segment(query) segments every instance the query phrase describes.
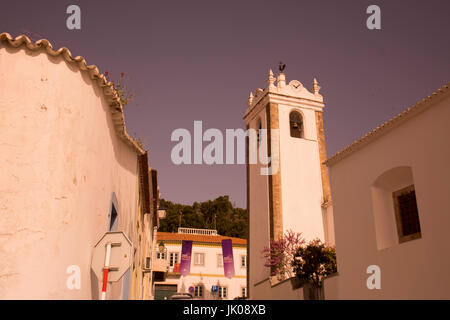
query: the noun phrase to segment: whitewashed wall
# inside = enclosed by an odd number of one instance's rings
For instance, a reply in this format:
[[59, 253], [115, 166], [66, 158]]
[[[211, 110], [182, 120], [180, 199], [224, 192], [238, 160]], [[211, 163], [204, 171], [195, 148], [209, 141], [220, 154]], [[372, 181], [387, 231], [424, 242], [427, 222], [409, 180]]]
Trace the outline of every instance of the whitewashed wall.
[[[308, 241], [317, 238], [324, 240], [324, 226], [322, 216], [321, 204], [323, 200], [323, 194], [320, 167], [320, 163], [315, 116], [315, 110], [306, 108], [298, 108], [287, 105], [279, 104], [279, 114], [280, 138], [280, 149], [282, 184], [283, 227], [284, 231], [292, 230], [296, 232], [301, 232], [303, 237]], [[292, 111], [296, 111], [303, 115], [304, 131], [304, 139], [290, 137], [290, 122], [289, 115]]]
[[[0, 254], [0, 298], [5, 299], [88, 299], [97, 297], [97, 280], [91, 278], [90, 269], [91, 249], [102, 234], [108, 230], [112, 193], [116, 193], [119, 204], [119, 230], [130, 232], [136, 209], [137, 171], [136, 153], [116, 136], [110, 112], [101, 90], [91, 81], [87, 75], [72, 64], [67, 64], [61, 57], [51, 58], [47, 54], [2, 48], [0, 50]], [[81, 269], [81, 290], [68, 290], [66, 268], [71, 265], [78, 265]], [[110, 298], [120, 298], [121, 290], [116, 286]]]
[[[448, 254], [448, 228], [450, 224], [450, 218], [446, 201], [450, 192], [450, 127], [448, 123], [450, 116], [450, 99], [447, 92], [446, 98], [386, 133], [330, 167], [339, 278], [339, 299], [449, 299], [450, 269], [450, 258]], [[415, 186], [422, 238], [399, 244], [397, 235], [392, 236], [392, 226], [396, 227], [392, 209], [388, 218], [376, 214], [380, 209], [380, 198], [375, 188], [377, 179], [389, 170], [405, 166], [411, 168], [413, 182]], [[368, 275], [365, 270], [371, 265], [378, 265], [381, 269], [381, 290], [369, 290], [366, 285]], [[396, 181], [401, 184], [406, 181], [407, 175], [400, 174]]]
[[[227, 301], [242, 296], [242, 287], [247, 287], [247, 269], [241, 267], [241, 261], [239, 257], [248, 255], [246, 247], [237, 247], [233, 246], [233, 252], [235, 276], [231, 279], [224, 277], [224, 268], [217, 265], [217, 255], [222, 253], [222, 249], [221, 244], [215, 245], [201, 245], [194, 242], [192, 249], [192, 260], [194, 257], [195, 253], [204, 253], [205, 258], [204, 265], [196, 265], [191, 260], [191, 267], [189, 276], [173, 279], [168, 278], [165, 282], [157, 282], [154, 284], [176, 284], [178, 287], [178, 292], [188, 292], [189, 286], [203, 285], [205, 290], [203, 299], [211, 300], [216, 299], [218, 295], [211, 292], [212, 285], [226, 286], [228, 289], [228, 296]], [[181, 254], [181, 244], [165, 243], [167, 249], [167, 253], [174, 252], [178, 252], [180, 260]]]

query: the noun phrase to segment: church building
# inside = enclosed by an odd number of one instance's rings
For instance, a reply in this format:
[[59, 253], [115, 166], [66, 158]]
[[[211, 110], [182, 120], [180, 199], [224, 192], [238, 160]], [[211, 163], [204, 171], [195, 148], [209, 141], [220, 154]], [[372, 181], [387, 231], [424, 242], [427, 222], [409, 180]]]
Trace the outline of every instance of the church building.
[[[271, 159], [272, 172], [268, 175], [261, 174], [263, 165], [260, 161], [255, 164], [249, 163], [247, 167], [247, 198], [249, 214], [249, 258], [248, 281], [249, 295], [251, 299], [297, 299], [297, 293], [282, 289], [285, 285], [290, 287], [289, 283], [281, 283], [270, 275], [270, 270], [266, 267], [262, 254], [264, 247], [268, 247], [271, 239], [277, 240], [287, 231], [301, 232], [303, 237], [308, 241], [317, 238], [334, 245], [333, 222], [328, 171], [324, 163], [326, 159], [326, 148], [323, 124], [324, 99], [319, 92], [320, 88], [315, 78], [310, 91], [295, 79], [287, 83], [285, 74], [281, 71], [276, 78], [270, 69], [266, 89], [258, 89], [248, 98], [248, 107], [244, 118], [247, 128], [267, 133], [267, 153]], [[252, 143], [247, 143], [247, 154], [252, 151]], [[262, 144], [258, 142], [257, 148], [263, 148]]]
[[267, 150], [263, 150], [270, 158], [270, 170], [268, 176], [260, 171], [264, 164], [247, 161], [247, 201], [249, 216], [248, 294], [250, 299], [304, 299], [303, 290], [293, 289], [288, 278], [282, 281], [271, 275], [262, 254], [263, 249], [270, 246], [270, 241], [280, 239], [288, 229], [301, 234], [307, 242], [317, 237], [328, 245], [336, 247], [338, 274], [324, 280], [324, 299], [450, 299], [448, 290], [450, 261], [446, 254], [448, 241], [447, 228], [450, 224], [447, 206], [445, 200], [450, 191], [450, 147], [449, 143], [450, 93], [448, 84], [381, 125], [339, 152], [327, 159], [323, 122], [324, 101], [315, 78], [310, 91], [295, 79], [288, 83], [281, 67], [276, 79], [270, 70], [266, 89], [258, 89], [250, 94], [244, 119], [248, 129], [259, 131], [256, 147], [252, 145], [252, 138], [247, 144], [247, 155], [264, 147], [260, 135], [267, 130]]

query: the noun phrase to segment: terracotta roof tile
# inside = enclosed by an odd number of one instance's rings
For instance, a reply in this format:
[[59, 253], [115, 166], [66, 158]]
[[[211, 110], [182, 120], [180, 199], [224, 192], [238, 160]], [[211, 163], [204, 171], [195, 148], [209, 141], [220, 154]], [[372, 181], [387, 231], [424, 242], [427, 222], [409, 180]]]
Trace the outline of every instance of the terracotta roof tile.
[[50, 56], [61, 56], [66, 62], [75, 64], [79, 69], [88, 73], [90, 78], [101, 88], [104, 94], [105, 98], [109, 105], [115, 130], [119, 137], [128, 144], [135, 149], [138, 154], [144, 154], [145, 152], [127, 132], [124, 119], [123, 108], [120, 102], [119, 96], [113, 86], [113, 83], [108, 81], [104, 75], [99, 72], [98, 68], [94, 65], [87, 65], [86, 61], [82, 56], [72, 57], [71, 52], [65, 47], [54, 50], [50, 42], [46, 39], [37, 40], [34, 44], [26, 35], [21, 35], [13, 39], [9, 33], [0, 33], [0, 43], [16, 48], [23, 46], [30, 51], [35, 51], [42, 50]]
[[208, 235], [186, 234], [175, 233], [163, 232], [157, 232], [157, 241], [163, 240], [164, 241], [175, 241], [190, 240], [195, 242], [216, 243], [221, 243], [222, 240], [227, 239], [232, 239], [233, 245], [247, 245], [247, 240], [245, 239], [231, 237], [216, 235], [217, 236], [212, 235]]

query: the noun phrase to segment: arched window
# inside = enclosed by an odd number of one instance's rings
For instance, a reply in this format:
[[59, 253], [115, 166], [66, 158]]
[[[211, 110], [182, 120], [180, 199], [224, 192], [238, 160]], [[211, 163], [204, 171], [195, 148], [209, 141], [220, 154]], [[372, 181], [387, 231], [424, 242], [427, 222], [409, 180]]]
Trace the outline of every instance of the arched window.
[[300, 138], [304, 138], [304, 130], [303, 119], [302, 115], [298, 112], [294, 111], [292, 111], [289, 116], [290, 124], [290, 133], [291, 137]]
[[403, 242], [421, 238], [421, 229], [418, 206], [416, 196], [412, 168], [408, 166], [399, 166], [391, 169], [383, 173], [376, 179], [371, 188], [373, 210], [378, 249], [381, 250]]

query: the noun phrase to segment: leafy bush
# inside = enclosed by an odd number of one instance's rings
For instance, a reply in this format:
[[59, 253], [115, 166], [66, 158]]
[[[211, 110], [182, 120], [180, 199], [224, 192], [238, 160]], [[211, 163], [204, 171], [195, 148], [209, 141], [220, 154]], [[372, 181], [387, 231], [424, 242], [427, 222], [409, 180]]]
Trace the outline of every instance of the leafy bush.
[[310, 283], [318, 287], [320, 287], [324, 278], [337, 272], [336, 253], [334, 248], [327, 246], [318, 239], [313, 240], [308, 243], [301, 237], [301, 233], [295, 233], [290, 229], [285, 235], [276, 241], [272, 240], [269, 247], [265, 247], [262, 252], [263, 256], [266, 260], [265, 267], [271, 268], [271, 275], [276, 276], [279, 281], [295, 277], [304, 283]]
[[337, 272], [336, 253], [334, 248], [327, 246], [319, 239], [315, 239], [304, 246], [299, 247], [294, 257], [292, 264], [293, 270], [297, 278], [310, 283], [318, 287], [322, 286], [323, 279]]

